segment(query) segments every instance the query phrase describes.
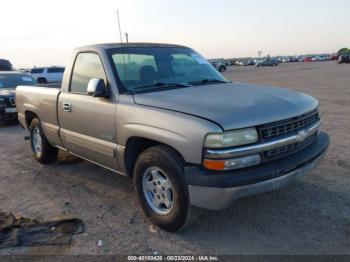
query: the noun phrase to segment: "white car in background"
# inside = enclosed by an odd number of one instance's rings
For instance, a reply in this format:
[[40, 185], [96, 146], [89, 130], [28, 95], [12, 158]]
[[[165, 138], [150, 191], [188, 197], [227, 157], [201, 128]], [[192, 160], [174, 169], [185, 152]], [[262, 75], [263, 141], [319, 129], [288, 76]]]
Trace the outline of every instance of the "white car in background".
[[63, 75], [65, 68], [63, 67], [39, 67], [31, 69], [30, 74], [35, 78], [38, 83], [46, 83], [61, 82], [63, 77]]
[[329, 60], [329, 56], [327, 55], [319, 55], [317, 56], [316, 57], [316, 61], [328, 61]]

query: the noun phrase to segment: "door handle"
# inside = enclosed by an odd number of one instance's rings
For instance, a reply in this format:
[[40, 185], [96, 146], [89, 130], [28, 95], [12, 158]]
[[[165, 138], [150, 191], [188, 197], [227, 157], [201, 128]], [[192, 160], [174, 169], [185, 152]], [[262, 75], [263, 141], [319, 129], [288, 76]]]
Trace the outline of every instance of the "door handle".
[[72, 108], [71, 104], [67, 102], [63, 102], [63, 110], [66, 112], [71, 112]]

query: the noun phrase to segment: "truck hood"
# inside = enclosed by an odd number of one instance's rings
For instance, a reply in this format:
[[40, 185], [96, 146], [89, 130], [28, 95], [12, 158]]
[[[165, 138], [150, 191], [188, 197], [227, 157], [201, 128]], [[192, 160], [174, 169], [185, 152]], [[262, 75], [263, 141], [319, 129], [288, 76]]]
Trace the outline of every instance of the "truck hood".
[[0, 89], [0, 96], [5, 97], [15, 96], [16, 90], [14, 89]]
[[280, 88], [265, 86], [260, 86], [235, 82], [231, 83], [198, 86], [155, 92], [135, 94], [134, 99], [136, 104], [160, 108], [189, 114], [209, 120], [218, 124], [225, 130], [236, 129], [255, 126], [294, 117], [314, 110], [318, 105], [318, 101], [312, 97], [306, 94]]

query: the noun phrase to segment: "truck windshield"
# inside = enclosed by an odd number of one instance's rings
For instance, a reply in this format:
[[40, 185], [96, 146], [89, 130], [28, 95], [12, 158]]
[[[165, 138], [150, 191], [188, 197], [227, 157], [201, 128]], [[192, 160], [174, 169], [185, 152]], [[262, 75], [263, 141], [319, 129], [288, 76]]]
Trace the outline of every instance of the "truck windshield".
[[20, 85], [35, 85], [36, 83], [36, 81], [30, 75], [20, 74], [0, 74], [0, 89], [10, 89], [15, 88]]
[[120, 81], [127, 90], [133, 92], [157, 91], [172, 88], [184, 88], [190, 86], [196, 85], [215, 84], [227, 82], [223, 76], [199, 54], [190, 48], [174, 47], [124, 47], [122, 48], [114, 49], [110, 51], [111, 58], [113, 62]]

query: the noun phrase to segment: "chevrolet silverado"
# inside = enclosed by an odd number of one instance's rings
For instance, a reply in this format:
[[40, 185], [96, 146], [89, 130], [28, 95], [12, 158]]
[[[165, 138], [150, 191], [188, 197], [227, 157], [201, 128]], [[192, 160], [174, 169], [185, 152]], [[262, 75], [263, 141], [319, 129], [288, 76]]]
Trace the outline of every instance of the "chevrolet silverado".
[[126, 44], [102, 44], [82, 47], [75, 50], [65, 71], [61, 88], [53, 88], [21, 86], [17, 88], [17, 101], [18, 117], [22, 127], [29, 129], [31, 146], [35, 158], [44, 165], [56, 160], [58, 149], [63, 150], [123, 175], [131, 177], [142, 209], [152, 222], [167, 231], [177, 231], [183, 228], [198, 215], [201, 208], [216, 210], [224, 209], [240, 198], [258, 193], [269, 192], [287, 185], [310, 171], [320, 162], [330, 142], [329, 136], [320, 130], [321, 120], [318, 101], [309, 95], [280, 88], [228, 81], [199, 54], [192, 49], [184, 46], [165, 44], [130, 43]]

